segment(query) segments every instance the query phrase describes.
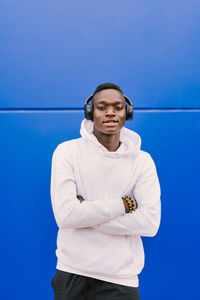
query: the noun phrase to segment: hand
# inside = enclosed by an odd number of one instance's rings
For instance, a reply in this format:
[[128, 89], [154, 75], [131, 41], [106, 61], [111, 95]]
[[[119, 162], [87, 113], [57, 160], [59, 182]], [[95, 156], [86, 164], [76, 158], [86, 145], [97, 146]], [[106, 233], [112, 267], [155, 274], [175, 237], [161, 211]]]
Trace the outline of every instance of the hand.
[[122, 199], [122, 200], [124, 204], [126, 214], [127, 213], [129, 213], [129, 207], [127, 201]]
[[124, 195], [126, 196], [122, 197], [122, 200], [124, 204], [125, 208], [125, 212], [127, 213], [132, 212], [136, 210], [138, 206], [136, 199], [133, 197], [128, 195]]
[[77, 197], [81, 204], [84, 200], [83, 197], [79, 195], [77, 195]]

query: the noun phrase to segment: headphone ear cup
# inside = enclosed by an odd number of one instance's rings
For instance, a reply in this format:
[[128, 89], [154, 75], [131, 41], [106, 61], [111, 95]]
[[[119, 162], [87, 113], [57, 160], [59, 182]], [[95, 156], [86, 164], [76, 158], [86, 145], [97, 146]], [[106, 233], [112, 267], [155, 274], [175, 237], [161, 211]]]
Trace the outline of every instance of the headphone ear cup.
[[126, 105], [126, 120], [128, 121], [132, 120], [133, 116], [133, 106], [131, 105]]
[[84, 106], [84, 110], [85, 118], [88, 120], [92, 120], [93, 122], [93, 105], [91, 104], [85, 104]]

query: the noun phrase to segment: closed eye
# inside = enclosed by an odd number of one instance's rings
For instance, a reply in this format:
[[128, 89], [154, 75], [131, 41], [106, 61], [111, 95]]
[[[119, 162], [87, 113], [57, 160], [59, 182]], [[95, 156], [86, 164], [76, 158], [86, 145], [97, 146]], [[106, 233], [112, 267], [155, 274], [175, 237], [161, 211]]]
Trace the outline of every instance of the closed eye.
[[123, 108], [123, 106], [115, 106], [115, 109], [118, 110], [122, 110]]
[[105, 108], [105, 106], [97, 106], [97, 109], [102, 110], [106, 109]]
[[[97, 109], [102, 111], [106, 109], [108, 107], [105, 105], [97, 105], [96, 107]], [[116, 110], [121, 110], [125, 107], [122, 105], [116, 105], [112, 107]]]

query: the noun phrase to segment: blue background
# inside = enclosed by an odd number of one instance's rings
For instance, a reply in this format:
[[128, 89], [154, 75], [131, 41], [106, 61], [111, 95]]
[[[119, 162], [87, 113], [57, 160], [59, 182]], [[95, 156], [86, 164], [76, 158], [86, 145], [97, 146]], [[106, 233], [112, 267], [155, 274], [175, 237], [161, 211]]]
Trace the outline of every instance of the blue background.
[[132, 99], [135, 108], [134, 119], [125, 125], [140, 134], [142, 139], [142, 149], [150, 153], [156, 164], [162, 191], [162, 219], [160, 229], [155, 238], [143, 238], [146, 256], [145, 266], [140, 276], [140, 286], [141, 300], [194, 299], [200, 298], [199, 285], [200, 222], [199, 218], [200, 200], [199, 192], [200, 146], [200, 27], [199, 23], [200, 7], [199, 1], [173, 0], [129, 0], [123, 1], [105, 0], [47, 1], [3, 0], [0, 4], [0, 142], [0, 167], [1, 207], [0, 211], [1, 239], [0, 255], [1, 259], [1, 300], [18, 299], [22, 300], [53, 299], [51, 280], [55, 273], [56, 261], [55, 255], [57, 228], [52, 211], [50, 197], [50, 179], [52, 154], [57, 145], [63, 141], [79, 137], [80, 124], [83, 117], [83, 104], [88, 95], [92, 93], [97, 85], [104, 82], [113, 82], [120, 85], [125, 94]]

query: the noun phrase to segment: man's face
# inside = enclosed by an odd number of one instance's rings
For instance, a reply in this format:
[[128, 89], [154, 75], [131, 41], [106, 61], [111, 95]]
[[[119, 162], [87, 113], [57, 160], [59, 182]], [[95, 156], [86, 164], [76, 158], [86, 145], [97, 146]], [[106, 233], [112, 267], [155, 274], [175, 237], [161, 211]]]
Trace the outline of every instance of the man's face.
[[94, 131], [99, 134], [104, 134], [109, 135], [118, 133], [124, 125], [126, 118], [126, 104], [125, 99], [121, 92], [113, 89], [105, 89], [95, 94], [93, 98], [93, 105], [94, 109], [93, 113]]

